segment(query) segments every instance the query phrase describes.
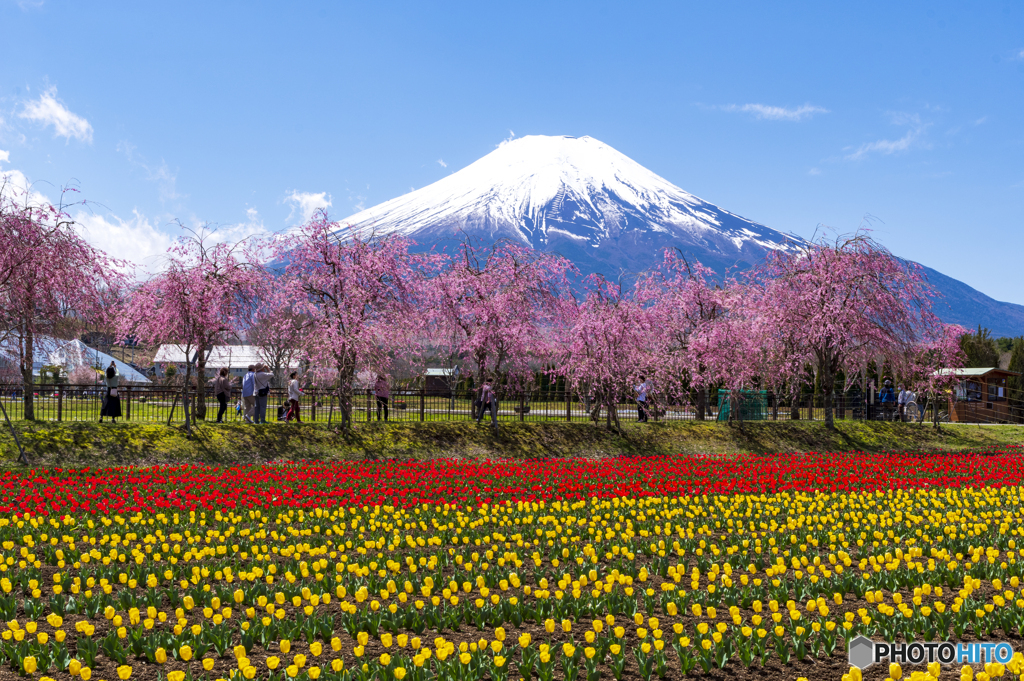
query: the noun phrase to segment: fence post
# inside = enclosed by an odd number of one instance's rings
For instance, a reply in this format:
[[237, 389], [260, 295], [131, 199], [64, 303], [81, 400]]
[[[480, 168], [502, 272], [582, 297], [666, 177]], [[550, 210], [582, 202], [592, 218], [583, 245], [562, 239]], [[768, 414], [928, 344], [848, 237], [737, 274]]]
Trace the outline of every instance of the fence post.
[[519, 419], [521, 422], [525, 420], [525, 405], [524, 396], [523, 392], [520, 392], [519, 401]]
[[566, 412], [566, 421], [571, 423], [572, 419], [571, 408], [572, 404], [571, 395], [571, 391], [567, 389], [565, 392]]
[[366, 401], [367, 413], [367, 422], [370, 422], [372, 420], [371, 417], [372, 406], [371, 402], [372, 398], [372, 390], [368, 388], [366, 393], [367, 397]]
[[423, 422], [425, 421], [425, 389], [420, 389], [420, 421]]
[[124, 421], [131, 421], [131, 386], [126, 386], [125, 391], [125, 410]]
[[63, 411], [63, 385], [57, 385], [57, 391], [58, 395], [57, 398], [57, 420], [59, 423], [62, 419]]

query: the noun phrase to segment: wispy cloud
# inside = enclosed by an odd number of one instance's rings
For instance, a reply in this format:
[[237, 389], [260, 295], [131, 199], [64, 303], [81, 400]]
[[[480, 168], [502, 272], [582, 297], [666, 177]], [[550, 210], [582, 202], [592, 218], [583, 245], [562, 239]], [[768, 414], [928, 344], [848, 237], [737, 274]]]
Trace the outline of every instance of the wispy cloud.
[[439, 158], [437, 161], [438, 164], [444, 168], [447, 168], [447, 164], [444, 160]]
[[178, 192], [176, 187], [177, 173], [171, 170], [162, 158], [159, 164], [152, 164], [144, 157], [137, 153], [135, 146], [127, 142], [123, 141], [118, 144], [117, 149], [122, 152], [131, 163], [145, 172], [147, 180], [157, 183], [159, 190], [161, 202], [172, 201], [185, 197]]
[[10, 151], [0, 150], [0, 163], [9, 162], [10, 156]]
[[285, 196], [285, 202], [291, 204], [292, 208], [287, 221], [294, 222], [307, 222], [316, 210], [322, 208], [327, 208], [333, 205], [330, 195], [326, 192], [315, 193], [309, 192], [301, 192], [293, 190]]
[[846, 155], [846, 160], [860, 160], [872, 154], [889, 155], [905, 151], [919, 144], [925, 130], [928, 126], [921, 121], [919, 115], [900, 112], [894, 112], [889, 115], [893, 124], [903, 126], [910, 126], [905, 134], [897, 139], [882, 139], [872, 142], [864, 143]]
[[496, 145], [496, 147], [501, 147], [513, 140], [515, 138], [515, 134], [510, 128], [509, 132], [509, 136]]
[[816, 167], [812, 167], [808, 172], [808, 174], [812, 176], [816, 176], [821, 174], [821, 170], [820, 169]]
[[92, 143], [93, 129], [86, 119], [71, 112], [57, 97], [57, 90], [55, 86], [51, 86], [37, 99], [26, 102], [18, 117], [39, 123], [46, 127], [53, 126], [56, 136], [63, 137], [68, 141], [73, 137], [83, 142]]
[[889, 140], [883, 139], [868, 143], [863, 144], [854, 151], [845, 157], [850, 160], [859, 160], [873, 153], [879, 153], [883, 155], [888, 155], [909, 149], [921, 132], [916, 129], [911, 129], [903, 136], [894, 140]]
[[752, 114], [758, 119], [766, 120], [799, 121], [810, 118], [817, 114], [830, 113], [827, 109], [818, 106], [807, 104], [794, 108], [790, 108], [753, 103], [741, 105], [727, 105], [720, 107], [722, 111]]

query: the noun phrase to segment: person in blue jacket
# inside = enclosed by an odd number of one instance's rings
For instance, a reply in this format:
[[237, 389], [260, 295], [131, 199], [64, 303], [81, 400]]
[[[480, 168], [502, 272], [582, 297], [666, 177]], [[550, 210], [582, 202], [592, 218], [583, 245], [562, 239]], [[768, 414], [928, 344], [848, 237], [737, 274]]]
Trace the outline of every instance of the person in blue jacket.
[[882, 389], [879, 393], [879, 401], [882, 408], [885, 420], [892, 420], [895, 412], [896, 404], [896, 396], [892, 386], [891, 381], [887, 379], [884, 381], [884, 385]]

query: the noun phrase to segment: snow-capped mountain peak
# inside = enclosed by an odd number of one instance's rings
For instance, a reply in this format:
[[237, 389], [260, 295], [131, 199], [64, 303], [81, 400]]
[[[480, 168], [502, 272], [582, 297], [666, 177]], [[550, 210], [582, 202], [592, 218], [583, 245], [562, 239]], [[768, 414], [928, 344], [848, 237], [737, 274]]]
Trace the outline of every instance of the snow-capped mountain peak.
[[478, 243], [489, 243], [502, 238], [517, 240], [534, 248], [561, 252], [582, 267], [610, 275], [635, 268], [624, 256], [646, 255], [645, 261], [659, 256], [664, 246], [692, 246], [693, 255], [722, 270], [738, 261], [755, 262], [769, 249], [789, 248], [795, 239], [728, 212], [681, 189], [602, 142], [591, 137], [529, 136], [507, 141], [476, 162], [428, 186], [357, 213], [341, 222], [380, 234], [396, 232], [411, 237], [423, 247], [451, 238], [469, 238]]

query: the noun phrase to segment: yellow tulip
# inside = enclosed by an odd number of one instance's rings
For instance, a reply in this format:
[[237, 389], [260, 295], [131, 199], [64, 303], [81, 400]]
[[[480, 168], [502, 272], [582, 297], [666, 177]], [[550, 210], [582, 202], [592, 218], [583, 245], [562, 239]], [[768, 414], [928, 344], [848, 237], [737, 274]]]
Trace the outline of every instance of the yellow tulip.
[[127, 665], [117, 666], [116, 672], [118, 676], [121, 681], [125, 681], [131, 677], [132, 671], [132, 667]]

